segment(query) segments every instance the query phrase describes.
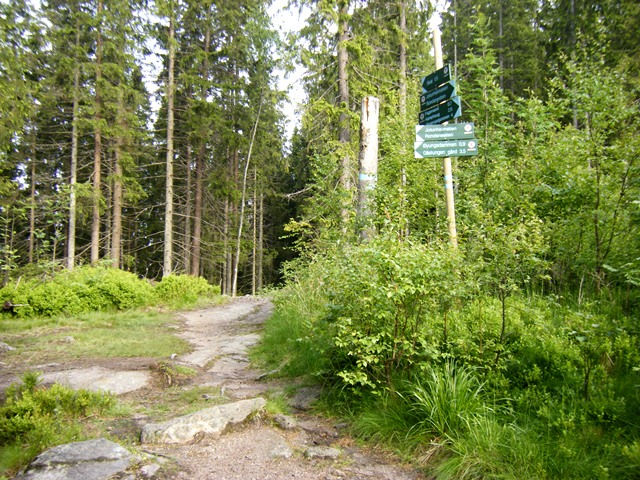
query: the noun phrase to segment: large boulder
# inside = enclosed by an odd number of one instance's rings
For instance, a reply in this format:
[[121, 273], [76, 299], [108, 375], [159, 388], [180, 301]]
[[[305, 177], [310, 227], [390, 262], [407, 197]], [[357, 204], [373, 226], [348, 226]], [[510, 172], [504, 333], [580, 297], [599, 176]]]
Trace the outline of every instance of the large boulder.
[[124, 447], [103, 438], [61, 445], [52, 448], [40, 454], [29, 466], [26, 471], [14, 478], [22, 480], [106, 480], [113, 475], [125, 471], [132, 463], [134, 458]]
[[213, 436], [221, 434], [228, 425], [242, 422], [252, 414], [264, 408], [266, 401], [260, 397], [243, 400], [232, 403], [211, 407], [192, 414], [179, 417], [165, 422], [148, 424], [142, 428], [141, 443], [187, 444], [203, 436]]

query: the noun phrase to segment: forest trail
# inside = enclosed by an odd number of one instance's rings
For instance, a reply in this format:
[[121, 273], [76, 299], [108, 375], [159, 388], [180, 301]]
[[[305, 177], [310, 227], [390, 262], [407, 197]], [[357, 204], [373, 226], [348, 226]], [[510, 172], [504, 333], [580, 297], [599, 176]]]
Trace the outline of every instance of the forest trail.
[[[145, 451], [174, 459], [176, 469], [172, 478], [189, 479], [261, 480], [276, 479], [390, 479], [398, 480], [419, 478], [418, 474], [400, 465], [397, 461], [355, 447], [353, 440], [341, 432], [341, 426], [308, 412], [308, 403], [313, 397], [314, 389], [301, 388], [289, 399], [295, 415], [271, 417], [261, 412], [250, 420], [227, 430], [218, 437], [200, 439], [187, 445], [145, 445]], [[200, 369], [201, 373], [194, 381], [200, 386], [218, 386], [229, 401], [278, 395], [293, 386], [277, 381], [267, 381], [265, 375], [251, 367], [248, 357], [248, 350], [259, 341], [261, 326], [271, 313], [274, 306], [267, 300], [242, 296], [221, 306], [182, 314], [185, 319], [184, 328], [179, 334], [193, 345], [194, 351], [176, 359], [183, 363]]]
[[[108, 430], [113, 440], [149, 456], [143, 463], [153, 462], [153, 469], [140, 465], [121, 478], [135, 479], [234, 480], [282, 480], [287, 479], [332, 480], [336, 479], [417, 480], [422, 476], [390, 455], [356, 446], [345, 430], [347, 426], [314, 414], [309, 408], [320, 392], [317, 387], [304, 386], [294, 380], [270, 379], [268, 374], [256, 370], [249, 362], [249, 350], [259, 342], [262, 326], [272, 313], [274, 307], [268, 299], [255, 297], [239, 297], [217, 306], [177, 314], [179, 322], [173, 326], [176, 335], [191, 343], [192, 349], [187, 353], [159, 362], [151, 358], [121, 358], [98, 361], [88, 358], [39, 366], [46, 384], [58, 382], [75, 389], [108, 390], [118, 395], [121, 401], [132, 409], [131, 418], [117, 419]], [[251, 404], [260, 406], [256, 412], [233, 419], [214, 432], [206, 423], [221, 424], [218, 418], [207, 417], [203, 428], [202, 416], [228, 407], [235, 412], [235, 405]], [[145, 437], [146, 429], [178, 420], [181, 440], [171, 443], [164, 439]], [[269, 413], [265, 400], [288, 406], [291, 415]], [[20, 371], [16, 368], [2, 375], [0, 389], [18, 378]], [[182, 394], [195, 394], [191, 402], [176, 404], [173, 399]], [[185, 376], [175, 375], [182, 369], [193, 373]], [[191, 422], [185, 430], [182, 421]], [[22, 362], [22, 370], [30, 367]], [[164, 410], [156, 408], [160, 401]]]

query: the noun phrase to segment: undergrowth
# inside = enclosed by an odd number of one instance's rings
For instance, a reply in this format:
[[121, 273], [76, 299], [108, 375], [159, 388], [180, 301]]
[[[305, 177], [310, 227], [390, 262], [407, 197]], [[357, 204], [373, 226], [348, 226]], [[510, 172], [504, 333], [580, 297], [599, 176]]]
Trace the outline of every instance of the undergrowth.
[[[12, 314], [21, 318], [68, 316], [97, 311], [122, 311], [147, 306], [164, 305], [173, 308], [187, 308], [205, 300], [209, 302], [220, 294], [219, 287], [210, 285], [205, 279], [188, 275], [169, 275], [154, 286], [147, 280], [138, 278], [135, 274], [114, 268], [82, 266], [71, 271], [63, 270], [52, 274], [13, 281], [0, 289], [0, 303], [9, 306]], [[10, 312], [5, 311], [5, 316]]]
[[505, 291], [502, 283], [487, 278], [490, 267], [443, 249], [381, 238], [362, 246], [349, 247], [314, 259], [303, 268], [295, 269], [285, 288], [276, 295], [276, 313], [267, 323], [264, 339], [254, 356], [282, 375], [313, 377], [326, 387], [322, 408], [349, 419], [357, 436], [387, 445], [419, 464], [437, 479], [586, 479], [631, 479], [640, 477], [640, 348], [636, 317], [627, 315], [615, 302], [615, 295], [583, 301], [580, 305], [557, 296], [535, 294], [511, 282]]
[[83, 422], [90, 416], [108, 414], [115, 406], [114, 396], [102, 393], [95, 393], [84, 390], [75, 391], [57, 384], [47, 388], [39, 387], [39, 374], [31, 372], [24, 375], [21, 383], [14, 384], [5, 391], [6, 398], [0, 409], [0, 477], [13, 474], [20, 467], [25, 465], [39, 453], [49, 447], [60, 444], [85, 439]]

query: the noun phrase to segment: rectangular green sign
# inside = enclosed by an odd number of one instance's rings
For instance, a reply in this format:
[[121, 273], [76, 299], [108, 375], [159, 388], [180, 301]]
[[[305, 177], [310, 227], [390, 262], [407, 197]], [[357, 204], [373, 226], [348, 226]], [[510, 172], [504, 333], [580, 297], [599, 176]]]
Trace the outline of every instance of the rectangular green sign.
[[437, 105], [426, 110], [420, 112], [419, 117], [419, 125], [431, 125], [440, 124], [461, 116], [461, 104], [460, 97], [456, 96], [443, 103]]
[[423, 111], [440, 103], [447, 100], [456, 95], [455, 80], [451, 80], [427, 93], [423, 93], [420, 97], [420, 110]]
[[474, 137], [474, 125], [471, 121], [466, 123], [443, 125], [420, 125], [416, 126], [416, 142], [435, 140], [470, 139]]
[[434, 89], [440, 85], [450, 80], [451, 80], [451, 69], [449, 65], [445, 65], [444, 67], [422, 78], [421, 81], [422, 88], [425, 93], [430, 91]]
[[451, 157], [468, 156], [473, 156], [478, 154], [478, 144], [477, 139], [473, 138], [472, 139], [443, 141], [416, 142], [414, 148], [415, 158]]

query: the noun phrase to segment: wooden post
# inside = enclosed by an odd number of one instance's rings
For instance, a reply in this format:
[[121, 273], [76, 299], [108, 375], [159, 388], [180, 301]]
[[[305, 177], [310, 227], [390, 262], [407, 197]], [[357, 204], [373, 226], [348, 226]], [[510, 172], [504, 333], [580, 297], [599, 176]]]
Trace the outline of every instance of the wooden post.
[[[458, 245], [455, 214], [452, 169], [451, 158], [446, 156], [443, 160], [445, 191], [446, 207], [447, 213], [448, 227], [450, 242], [455, 249]], [[436, 69], [443, 68], [443, 64], [441, 38], [441, 34], [438, 26], [433, 25], [433, 37], [435, 61], [435, 65]]]
[[369, 223], [369, 219], [371, 212], [370, 206], [372, 199], [371, 197], [377, 181], [378, 145], [379, 99], [375, 97], [363, 97], [362, 103], [360, 129], [359, 177], [358, 202], [358, 215], [361, 240], [365, 241], [371, 238], [375, 233], [373, 226]]

